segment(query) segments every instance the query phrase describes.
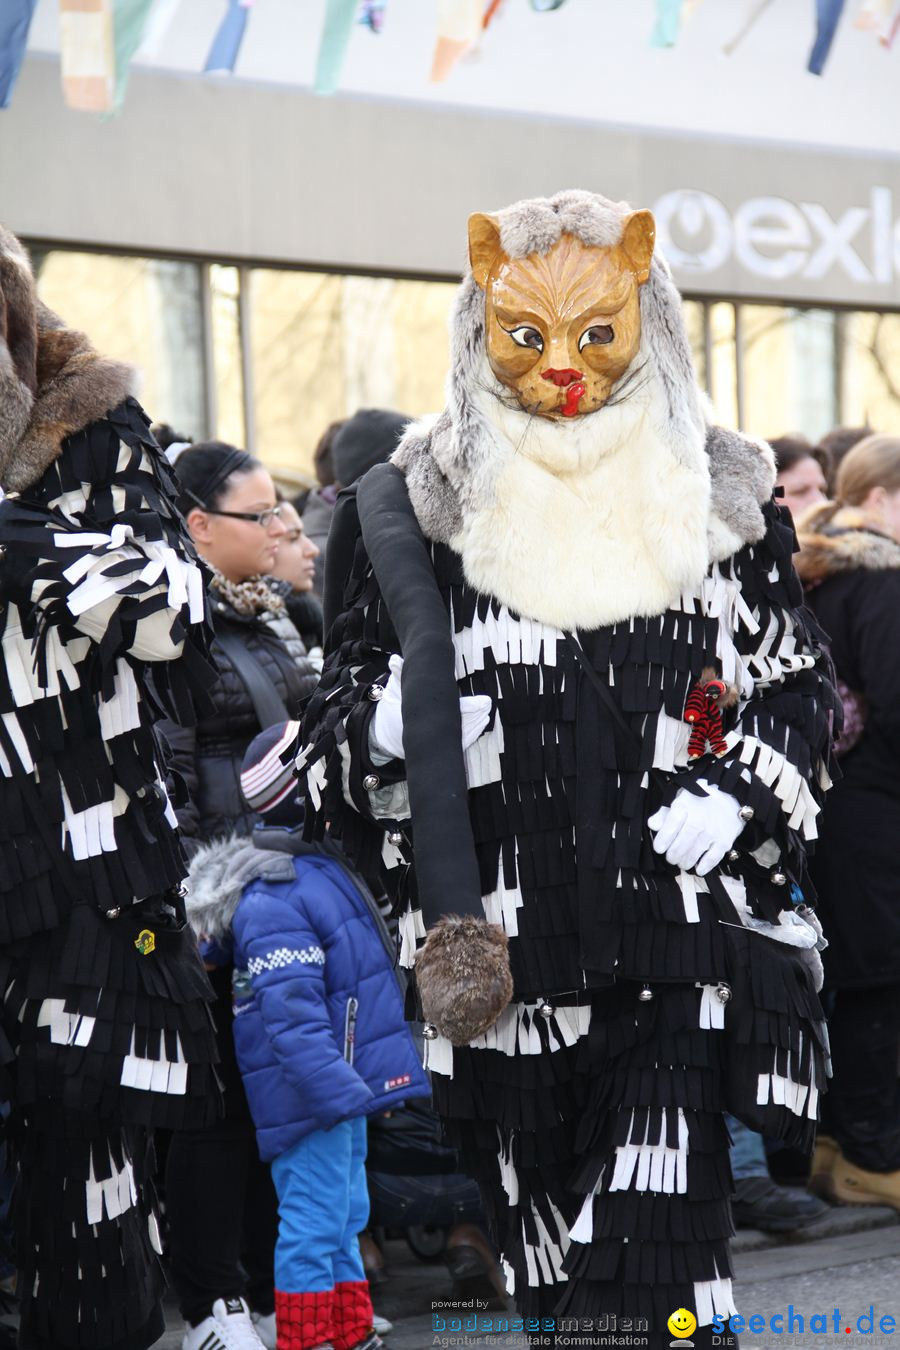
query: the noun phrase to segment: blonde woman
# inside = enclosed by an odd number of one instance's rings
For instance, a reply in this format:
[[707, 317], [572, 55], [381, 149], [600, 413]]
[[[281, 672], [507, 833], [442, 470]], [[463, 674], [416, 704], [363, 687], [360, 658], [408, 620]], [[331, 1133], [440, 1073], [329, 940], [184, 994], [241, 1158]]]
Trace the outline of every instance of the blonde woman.
[[811, 1186], [821, 1194], [849, 1203], [887, 1203], [900, 1210], [900, 1095], [896, 1070], [900, 1045], [900, 870], [897, 853], [900, 836], [900, 437], [871, 434], [850, 450], [839, 466], [835, 501], [814, 507], [797, 524], [802, 548], [798, 564], [810, 605], [829, 638], [845, 705], [845, 729], [838, 746], [844, 778], [828, 796], [812, 869], [829, 948], [825, 955], [826, 979], [833, 1003], [830, 1025], [835, 1075], [824, 1106], [823, 1130], [814, 1163]]

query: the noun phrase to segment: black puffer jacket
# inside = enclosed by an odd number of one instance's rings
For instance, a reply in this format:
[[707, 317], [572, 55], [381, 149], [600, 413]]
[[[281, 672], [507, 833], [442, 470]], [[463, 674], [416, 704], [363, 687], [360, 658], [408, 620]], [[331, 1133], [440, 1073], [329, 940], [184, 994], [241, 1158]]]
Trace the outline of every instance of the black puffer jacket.
[[[246, 748], [262, 728], [246, 685], [229, 657], [217, 640], [211, 646], [221, 677], [212, 690], [213, 711], [195, 727], [182, 727], [168, 721], [158, 724], [170, 770], [183, 781], [176, 784], [176, 812], [187, 845], [236, 832], [248, 833], [259, 818], [246, 807], [240, 788], [240, 768]], [[216, 635], [234, 634], [269, 677], [291, 717], [296, 717], [318, 682], [318, 671], [309, 659], [298, 632], [285, 613], [277, 617], [243, 616], [212, 590], [211, 607]]]
[[829, 638], [837, 674], [845, 687], [846, 711], [855, 704], [858, 740], [840, 759], [842, 778], [827, 797], [811, 871], [818, 893], [818, 909], [829, 945], [824, 955], [826, 978], [831, 988], [863, 988], [900, 982], [900, 870], [896, 853], [900, 829], [900, 545], [871, 529], [857, 511], [845, 507], [835, 515], [828, 504], [803, 517], [799, 527], [801, 547], [797, 568], [807, 588], [807, 600]]

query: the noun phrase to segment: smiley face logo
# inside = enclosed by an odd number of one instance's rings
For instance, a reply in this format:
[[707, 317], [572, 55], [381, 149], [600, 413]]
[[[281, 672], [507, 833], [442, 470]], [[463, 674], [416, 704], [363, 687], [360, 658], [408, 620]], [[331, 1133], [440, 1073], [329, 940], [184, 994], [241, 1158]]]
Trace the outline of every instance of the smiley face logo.
[[677, 1339], [683, 1339], [691, 1336], [697, 1326], [697, 1320], [693, 1313], [685, 1308], [679, 1308], [669, 1318], [667, 1324], [669, 1330]]

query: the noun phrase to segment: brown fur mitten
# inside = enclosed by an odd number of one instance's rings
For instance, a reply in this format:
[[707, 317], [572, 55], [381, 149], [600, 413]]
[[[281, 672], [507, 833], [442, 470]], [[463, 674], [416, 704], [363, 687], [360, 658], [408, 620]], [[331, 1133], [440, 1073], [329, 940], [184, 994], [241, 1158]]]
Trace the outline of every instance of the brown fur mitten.
[[464, 1045], [493, 1025], [511, 1000], [513, 991], [506, 934], [497, 926], [475, 917], [450, 915], [442, 918], [429, 932], [425, 943], [416, 956], [415, 974], [424, 1017], [455, 1045]]

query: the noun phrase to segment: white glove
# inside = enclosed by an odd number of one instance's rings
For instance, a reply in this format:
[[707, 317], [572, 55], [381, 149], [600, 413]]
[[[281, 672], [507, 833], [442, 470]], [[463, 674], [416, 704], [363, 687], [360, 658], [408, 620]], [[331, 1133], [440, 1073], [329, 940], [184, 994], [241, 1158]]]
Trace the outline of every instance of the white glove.
[[[389, 661], [390, 676], [375, 712], [370, 729], [370, 753], [374, 759], [404, 758], [401, 700], [401, 683], [403, 658], [394, 654]], [[490, 697], [485, 694], [459, 697], [462, 725], [462, 745], [464, 750], [469, 748], [485, 730], [490, 719], [493, 705]]]
[[664, 854], [669, 863], [703, 877], [715, 868], [733, 846], [745, 823], [740, 814], [740, 804], [734, 797], [703, 779], [698, 779], [698, 785], [707, 792], [703, 798], [681, 788], [670, 806], [661, 808], [648, 822], [650, 829], [656, 832], [653, 847], [656, 852]]

